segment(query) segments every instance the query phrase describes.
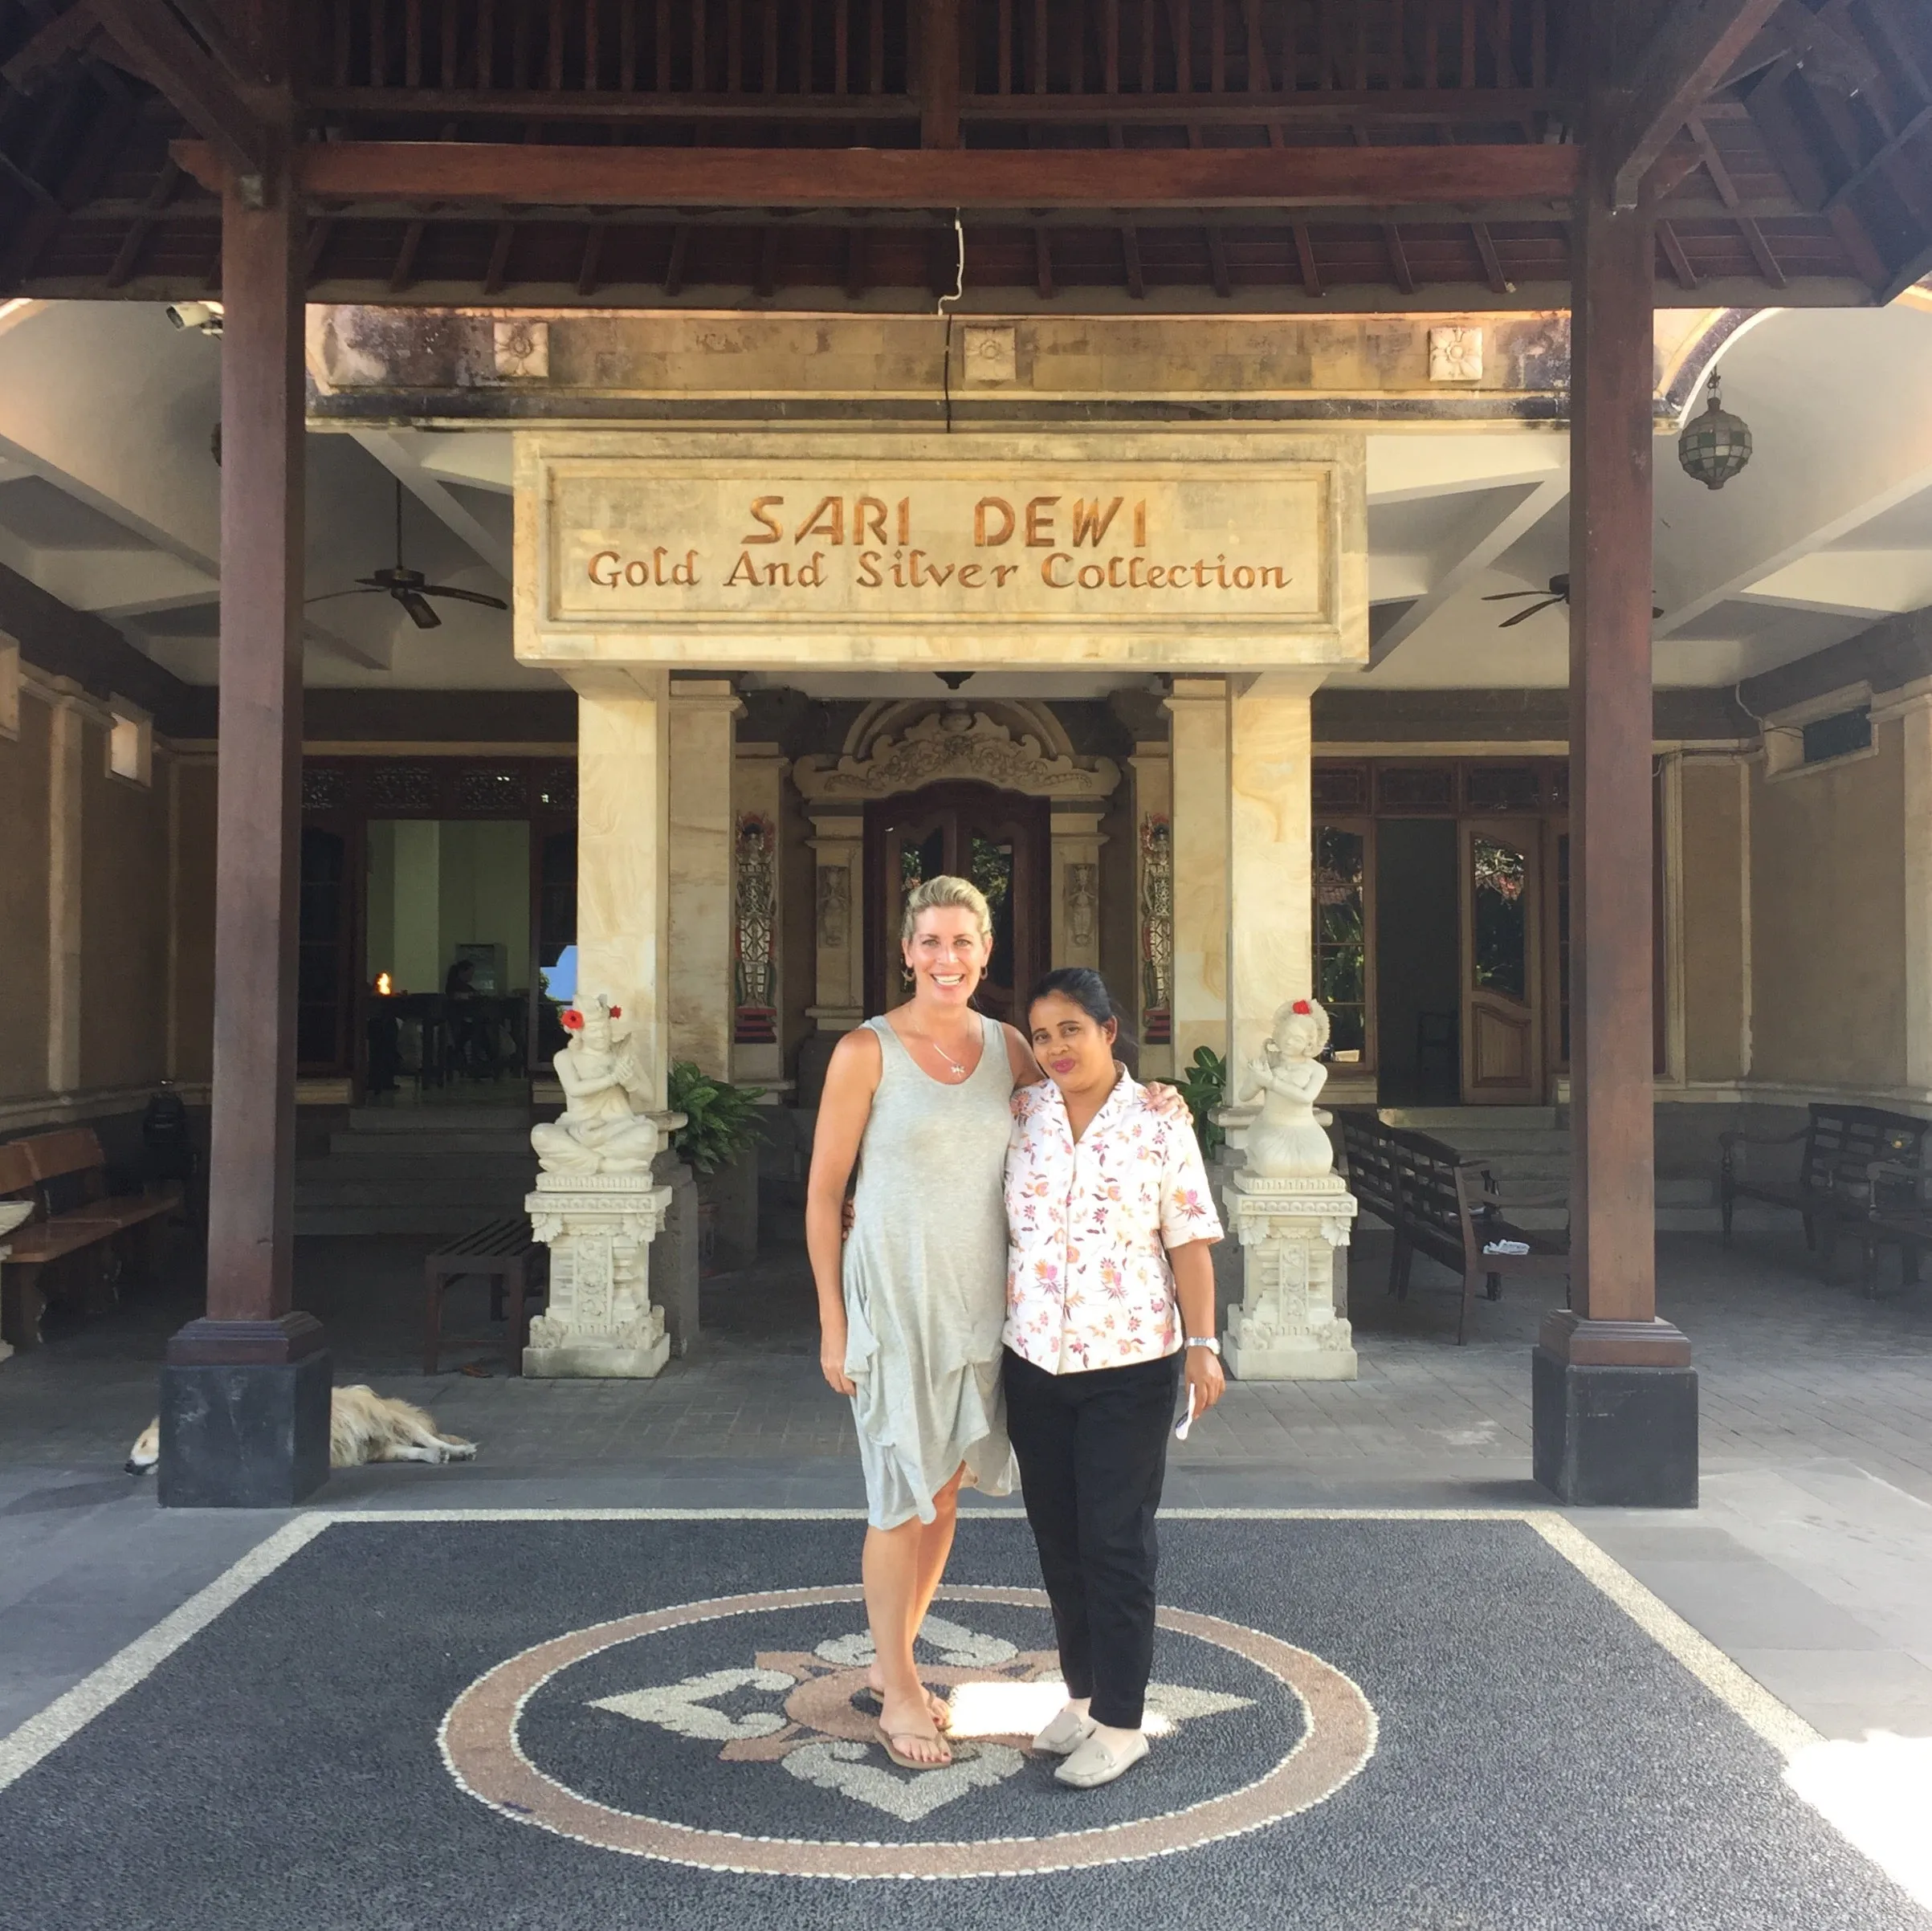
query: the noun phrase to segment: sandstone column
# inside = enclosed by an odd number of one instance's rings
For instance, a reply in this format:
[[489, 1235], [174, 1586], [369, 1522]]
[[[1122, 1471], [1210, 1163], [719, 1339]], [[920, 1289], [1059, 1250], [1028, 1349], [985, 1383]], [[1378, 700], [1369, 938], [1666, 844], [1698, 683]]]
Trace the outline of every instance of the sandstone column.
[[[656, 1145], [662, 1149], [670, 1033], [667, 943], [670, 919], [670, 691], [665, 672], [643, 670], [583, 672], [574, 680], [579, 695], [578, 1008], [603, 997], [620, 1011], [626, 1030], [621, 1049], [630, 1106], [643, 1118], [656, 1115]], [[523, 1371], [532, 1377], [641, 1378], [656, 1375], [669, 1356], [663, 1310], [649, 1300], [649, 1247], [662, 1227], [671, 1192], [634, 1159], [608, 1171], [592, 1147], [589, 1156], [555, 1171], [548, 1159], [526, 1204], [536, 1236], [551, 1246], [551, 1291], [547, 1313], [532, 1323]], [[558, 1125], [568, 1129], [577, 1114], [573, 1103]]]
[[1245, 680], [1229, 703], [1230, 844], [1229, 868], [1230, 1100], [1238, 1098], [1241, 1069], [1260, 1052], [1280, 1003], [1310, 995], [1312, 919], [1310, 678], [1277, 672]]
[[1183, 1072], [1201, 1045], [1225, 1056], [1229, 1043], [1228, 972], [1229, 816], [1229, 723], [1227, 680], [1220, 677], [1175, 677], [1167, 706], [1172, 717], [1172, 821], [1173, 899], [1173, 1059]]
[[[1278, 672], [1238, 681], [1229, 701], [1229, 1085], [1223, 1120], [1238, 1151], [1257, 1110], [1250, 1064], [1261, 1057], [1282, 1004], [1310, 997], [1312, 985], [1310, 695], [1318, 676]], [[1356, 1204], [1338, 1175], [1266, 1176], [1238, 1170], [1225, 1192], [1232, 1230], [1241, 1249], [1243, 1287], [1241, 1305], [1229, 1310], [1225, 1346], [1229, 1369], [1241, 1379], [1355, 1379], [1358, 1367], [1347, 1311], [1346, 1252]]]
[[729, 1077], [735, 1016], [733, 755], [734, 722], [744, 708], [727, 678], [679, 678], [670, 683], [669, 710], [668, 1048], [670, 1061], [691, 1061], [708, 1077]]
[[1050, 815], [1050, 957], [1053, 965], [1098, 967], [1100, 961], [1100, 850], [1105, 839], [1098, 829], [1104, 813], [1098, 808], [1055, 805]]
[[1135, 840], [1135, 960], [1138, 981], [1132, 999], [1141, 1044], [1141, 1067], [1143, 1078], [1171, 1078], [1175, 1069], [1172, 1042], [1174, 928], [1172, 805], [1172, 759], [1168, 742], [1151, 740], [1138, 743], [1128, 761], [1132, 771], [1132, 817]]

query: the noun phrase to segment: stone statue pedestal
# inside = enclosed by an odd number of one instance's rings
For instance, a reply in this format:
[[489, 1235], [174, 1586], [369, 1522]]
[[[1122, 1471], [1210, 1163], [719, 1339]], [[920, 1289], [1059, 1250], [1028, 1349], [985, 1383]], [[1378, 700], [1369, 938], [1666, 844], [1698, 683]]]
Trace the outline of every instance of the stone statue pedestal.
[[650, 1245], [662, 1228], [672, 1192], [647, 1172], [575, 1174], [544, 1172], [525, 1201], [535, 1238], [551, 1249], [549, 1300], [547, 1312], [532, 1322], [522, 1372], [533, 1378], [653, 1378], [660, 1372], [671, 1352], [662, 1310], [650, 1302], [648, 1288]]
[[1346, 1304], [1346, 1247], [1358, 1204], [1338, 1174], [1270, 1179], [1239, 1171], [1225, 1188], [1225, 1197], [1242, 1254], [1245, 1290], [1240, 1305], [1229, 1310], [1222, 1358], [1229, 1375], [1242, 1380], [1351, 1380], [1357, 1378], [1358, 1365]]

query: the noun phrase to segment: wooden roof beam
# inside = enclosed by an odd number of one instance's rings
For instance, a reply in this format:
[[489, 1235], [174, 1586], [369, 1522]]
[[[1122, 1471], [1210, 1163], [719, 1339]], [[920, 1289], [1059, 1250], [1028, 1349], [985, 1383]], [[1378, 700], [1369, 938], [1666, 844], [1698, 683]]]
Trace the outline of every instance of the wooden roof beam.
[[[135, 0], [87, 0], [88, 6], [113, 41], [126, 51], [190, 123], [202, 131], [247, 206], [259, 202], [267, 163], [268, 132], [265, 123], [227, 74], [167, 8]], [[219, 192], [222, 181], [197, 176]]]
[[[602, 149], [540, 145], [344, 141], [299, 147], [291, 158], [300, 189], [313, 199], [568, 207], [967, 209], [1351, 208], [1445, 204], [1465, 211], [1494, 201], [1567, 200], [1576, 181], [1579, 150], [1569, 145], [1133, 150]], [[184, 140], [173, 149], [182, 166], [205, 185], [218, 185], [225, 170], [211, 144]]]
[[1661, 26], [1639, 54], [1631, 74], [1628, 96], [1600, 136], [1604, 177], [1612, 181], [1613, 205], [1620, 210], [1636, 207], [1644, 177], [1690, 116], [1698, 110], [1777, 9], [1780, 0], [1702, 0], [1701, 4], [1679, 4], [1667, 10]]

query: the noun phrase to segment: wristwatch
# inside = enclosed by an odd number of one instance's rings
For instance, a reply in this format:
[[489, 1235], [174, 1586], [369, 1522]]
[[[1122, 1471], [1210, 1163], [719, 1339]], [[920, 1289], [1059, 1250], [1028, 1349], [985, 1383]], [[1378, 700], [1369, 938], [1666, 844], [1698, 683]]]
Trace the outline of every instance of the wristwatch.
[[1185, 1347], [1205, 1349], [1218, 1357], [1221, 1354], [1221, 1344], [1217, 1338], [1188, 1337], [1185, 1342]]

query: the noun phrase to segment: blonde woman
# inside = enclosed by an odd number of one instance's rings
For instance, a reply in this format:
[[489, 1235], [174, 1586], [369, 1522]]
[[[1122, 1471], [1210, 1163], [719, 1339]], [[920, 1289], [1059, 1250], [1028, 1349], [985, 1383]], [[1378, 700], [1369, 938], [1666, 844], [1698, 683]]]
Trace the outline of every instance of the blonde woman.
[[[913, 1770], [941, 1768], [952, 1759], [941, 1729], [950, 1713], [917, 1676], [913, 1641], [936, 1591], [952, 1546], [962, 1480], [996, 1495], [1010, 1490], [1013, 1473], [999, 1399], [1008, 1238], [1002, 1183], [1014, 1089], [1038, 1078], [1032, 1053], [1017, 1030], [977, 1013], [969, 1004], [990, 959], [992, 928], [986, 898], [968, 880], [942, 875], [922, 882], [907, 898], [901, 949], [914, 990], [904, 1004], [843, 1036], [831, 1056], [816, 1127], [806, 1209], [807, 1238], [821, 1319], [821, 1370], [832, 1389], [851, 1398], [869, 1502], [862, 1576], [876, 1656], [872, 1685], [881, 1697], [880, 1740], [893, 1762]], [[842, 1250], [842, 1208], [855, 1163], [858, 1173], [850, 1233]]]

